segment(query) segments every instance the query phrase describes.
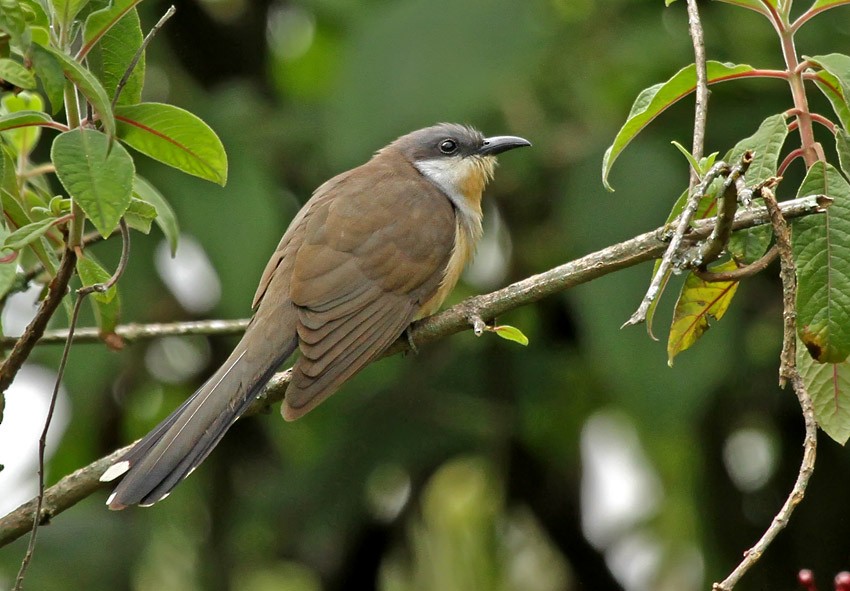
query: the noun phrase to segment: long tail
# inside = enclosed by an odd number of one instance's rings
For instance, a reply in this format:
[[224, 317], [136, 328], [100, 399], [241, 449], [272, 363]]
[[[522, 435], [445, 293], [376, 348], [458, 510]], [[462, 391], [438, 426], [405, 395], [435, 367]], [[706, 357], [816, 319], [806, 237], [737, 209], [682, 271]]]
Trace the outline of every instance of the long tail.
[[[266, 384], [280, 364], [294, 351], [298, 341], [293, 331], [283, 331], [279, 322], [277, 334], [256, 334], [270, 332], [269, 327], [253, 321], [242, 340], [219, 370], [187, 400], [133, 447], [126, 455], [104, 472], [100, 481], [109, 481], [123, 477], [107, 501], [110, 509], [119, 510], [131, 505], [149, 506], [166, 497], [174, 487], [201, 463], [218, 443], [230, 427], [247, 409], [261, 388]], [[284, 332], [292, 335], [285, 338]]]

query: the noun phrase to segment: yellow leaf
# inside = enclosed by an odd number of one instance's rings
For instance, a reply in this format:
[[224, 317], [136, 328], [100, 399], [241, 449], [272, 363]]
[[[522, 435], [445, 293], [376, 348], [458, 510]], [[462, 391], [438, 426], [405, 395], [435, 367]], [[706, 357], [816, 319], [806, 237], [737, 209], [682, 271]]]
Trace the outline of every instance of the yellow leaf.
[[[675, 356], [693, 345], [709, 327], [709, 318], [719, 320], [726, 312], [738, 287], [738, 281], [706, 282], [691, 273], [686, 279], [675, 308], [668, 341], [668, 364], [672, 365]], [[711, 269], [714, 273], [735, 270], [737, 267], [733, 261], [728, 261]]]

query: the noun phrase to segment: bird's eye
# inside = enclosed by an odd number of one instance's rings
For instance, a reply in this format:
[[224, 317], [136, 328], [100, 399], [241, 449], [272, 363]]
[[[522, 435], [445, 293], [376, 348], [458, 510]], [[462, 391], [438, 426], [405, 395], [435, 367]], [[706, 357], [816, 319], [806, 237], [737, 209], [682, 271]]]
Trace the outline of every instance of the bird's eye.
[[447, 155], [455, 153], [457, 150], [457, 144], [454, 140], [450, 139], [445, 139], [440, 143], [439, 148], [442, 153]]

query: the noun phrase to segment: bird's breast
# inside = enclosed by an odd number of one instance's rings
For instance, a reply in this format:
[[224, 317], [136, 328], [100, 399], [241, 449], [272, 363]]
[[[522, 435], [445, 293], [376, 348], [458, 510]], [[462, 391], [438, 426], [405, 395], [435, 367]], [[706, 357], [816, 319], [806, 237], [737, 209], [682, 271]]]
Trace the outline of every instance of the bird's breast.
[[432, 297], [423, 304], [416, 319], [422, 318], [436, 312], [456, 285], [466, 265], [473, 255], [478, 241], [482, 233], [482, 223], [480, 211], [470, 214], [456, 210], [456, 223], [454, 244], [437, 290]]

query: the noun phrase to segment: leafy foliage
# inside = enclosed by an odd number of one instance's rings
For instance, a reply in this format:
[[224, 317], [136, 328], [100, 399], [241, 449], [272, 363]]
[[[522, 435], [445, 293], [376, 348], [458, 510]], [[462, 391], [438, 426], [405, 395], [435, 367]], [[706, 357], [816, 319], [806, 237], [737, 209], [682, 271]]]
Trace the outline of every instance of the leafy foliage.
[[[0, 225], [6, 257], [23, 265], [24, 275], [38, 265], [53, 274], [63, 243], [60, 228], [77, 228], [76, 234], [70, 233], [71, 246], [77, 246], [83, 225], [90, 222], [104, 239], [113, 233], [123, 217], [132, 228], [147, 233], [154, 222], [162, 229], [174, 253], [179, 232], [176, 217], [163, 195], [152, 184], [136, 176], [133, 159], [121, 142], [188, 173], [225, 184], [227, 163], [223, 147], [214, 132], [193, 114], [168, 104], [140, 103], [145, 74], [143, 39], [137, 8], [140, 0], [52, 0], [49, 13], [38, 1], [0, 2], [0, 34], [8, 39], [10, 51], [0, 57], [0, 78], [15, 88], [0, 95], [0, 130], [3, 140], [4, 170], [2, 200], [6, 219]], [[109, 333], [119, 319], [114, 288], [107, 299], [102, 293], [96, 297], [103, 331]], [[95, 260], [81, 259], [76, 269], [86, 285], [110, 276]], [[47, 128], [63, 131], [50, 139], [50, 167], [29, 160]], [[46, 178], [53, 171], [68, 197], [54, 195]], [[17, 284], [11, 281], [0, 281], [0, 298]], [[52, 117], [65, 104], [65, 122]], [[48, 113], [41, 92], [51, 105]], [[76, 56], [70, 49], [81, 46]]]

